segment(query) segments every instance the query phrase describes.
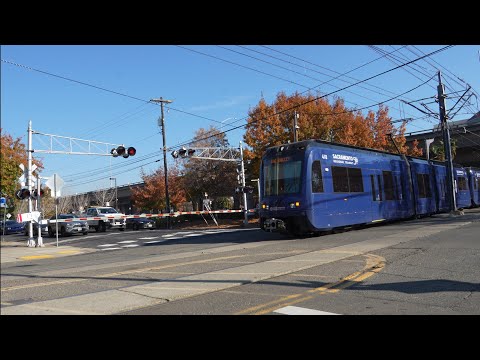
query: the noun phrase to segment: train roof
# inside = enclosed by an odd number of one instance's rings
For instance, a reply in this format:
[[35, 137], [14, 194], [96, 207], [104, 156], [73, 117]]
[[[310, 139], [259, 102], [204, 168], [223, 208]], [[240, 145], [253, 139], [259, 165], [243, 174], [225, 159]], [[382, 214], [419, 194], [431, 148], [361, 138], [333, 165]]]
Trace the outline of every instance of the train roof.
[[[302, 149], [302, 147], [306, 148], [310, 146], [315, 146], [320, 144], [337, 146], [349, 148], [357, 150], [371, 151], [373, 152], [386, 154], [389, 155], [402, 156], [405, 154], [394, 153], [383, 150], [376, 149], [356, 146], [333, 142], [317, 139], [310, 139], [289, 143], [273, 146], [266, 148], [266, 152], [283, 146], [287, 148], [293, 148]], [[424, 161], [429, 161], [432, 163], [440, 165], [444, 165], [444, 161], [432, 160], [428, 160], [425, 158], [409, 155], [404, 155], [408, 158], [412, 159], [416, 159]], [[454, 163], [453, 166], [456, 167], [463, 167], [463, 165]]]
[[[281, 144], [267, 148], [266, 151], [278, 148], [283, 146], [287, 148], [296, 148], [300, 149], [303, 147], [315, 146], [319, 144], [339, 146], [359, 150], [370, 151], [392, 155], [400, 156], [403, 154], [393, 153], [382, 150], [370, 148], [356, 146], [333, 142], [323, 140], [315, 139], [307, 139], [309, 140], [304, 140], [292, 143]], [[409, 157], [416, 158], [411, 156], [410, 156], [406, 155]], [[425, 159], [418, 157], [418, 159]]]

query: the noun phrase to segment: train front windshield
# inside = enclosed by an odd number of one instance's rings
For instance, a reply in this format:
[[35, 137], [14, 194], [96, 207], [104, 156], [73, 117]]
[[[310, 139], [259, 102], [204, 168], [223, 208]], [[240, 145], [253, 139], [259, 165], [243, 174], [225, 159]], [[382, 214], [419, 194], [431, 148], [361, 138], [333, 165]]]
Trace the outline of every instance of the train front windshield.
[[274, 196], [299, 193], [301, 189], [301, 178], [302, 160], [294, 160], [289, 157], [283, 158], [275, 158], [266, 160], [263, 165], [264, 183], [264, 196]]

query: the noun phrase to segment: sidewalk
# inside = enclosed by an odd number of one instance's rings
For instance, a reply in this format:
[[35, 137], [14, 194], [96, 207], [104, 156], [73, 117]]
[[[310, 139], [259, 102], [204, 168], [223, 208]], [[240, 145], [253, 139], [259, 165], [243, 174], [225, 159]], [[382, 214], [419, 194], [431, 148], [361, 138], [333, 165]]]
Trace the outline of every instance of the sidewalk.
[[85, 248], [77, 248], [72, 246], [60, 245], [57, 248], [56, 244], [44, 244], [44, 247], [28, 247], [26, 237], [24, 240], [18, 241], [6, 241], [2, 240], [0, 243], [1, 263], [13, 262], [20, 261], [52, 258], [92, 252], [96, 250]]

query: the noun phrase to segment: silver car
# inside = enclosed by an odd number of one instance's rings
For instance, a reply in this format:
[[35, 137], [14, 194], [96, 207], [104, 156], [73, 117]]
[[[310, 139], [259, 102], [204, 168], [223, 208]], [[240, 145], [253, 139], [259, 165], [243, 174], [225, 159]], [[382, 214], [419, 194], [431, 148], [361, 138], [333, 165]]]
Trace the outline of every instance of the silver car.
[[[59, 235], [63, 236], [70, 235], [77, 233], [82, 233], [83, 235], [87, 235], [89, 231], [89, 226], [86, 220], [72, 220], [65, 222], [58, 222], [58, 229]], [[50, 237], [56, 236], [56, 224], [51, 222], [48, 226], [48, 233]], [[77, 216], [73, 214], [59, 214], [58, 217], [59, 220], [65, 220], [77, 218]], [[55, 216], [49, 219], [51, 220], [55, 220]]]

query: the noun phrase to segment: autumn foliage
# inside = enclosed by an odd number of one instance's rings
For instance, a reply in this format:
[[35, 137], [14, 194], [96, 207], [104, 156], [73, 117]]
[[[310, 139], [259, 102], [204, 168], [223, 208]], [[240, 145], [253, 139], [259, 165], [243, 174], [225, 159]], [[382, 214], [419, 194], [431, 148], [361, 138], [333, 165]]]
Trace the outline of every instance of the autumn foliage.
[[297, 140], [317, 139], [344, 144], [393, 152], [397, 152], [395, 145], [391, 141], [389, 134], [391, 133], [399, 150], [402, 154], [422, 156], [422, 150], [418, 148], [415, 142], [412, 147], [407, 147], [404, 135], [406, 129], [404, 124], [397, 128], [392, 124], [392, 119], [388, 116], [388, 106], [380, 105], [377, 112], [369, 111], [365, 116], [359, 111], [353, 111], [347, 108], [342, 99], [336, 98], [331, 104], [327, 99], [309, 94], [303, 95], [298, 93], [288, 96], [283, 92], [279, 92], [274, 102], [271, 106], [262, 98], [256, 106], [249, 111], [244, 140], [251, 150], [245, 150], [245, 157], [251, 161], [250, 171], [254, 177], [258, 176], [261, 157], [267, 147], [293, 142], [293, 118], [295, 109], [299, 114], [297, 136]]
[[[149, 212], [162, 211], [166, 208], [165, 178], [163, 168], [159, 168], [151, 174], [147, 174], [142, 171], [141, 176], [145, 184], [143, 187], [131, 188], [132, 194], [132, 200], [134, 205], [137, 210], [141, 210]], [[186, 201], [185, 190], [184, 191], [183, 181], [178, 167], [170, 167], [168, 170], [168, 185], [170, 206], [176, 209], [183, 203]]]
[[[0, 162], [0, 176], [1, 182], [0, 186], [2, 194], [4, 194], [10, 199], [15, 199], [16, 202], [15, 191], [19, 189], [20, 185], [18, 182], [18, 178], [22, 175], [22, 171], [19, 166], [20, 164], [27, 165], [27, 156], [25, 144], [22, 143], [22, 138], [13, 139], [13, 137], [0, 128], [1, 135], [0, 154], [1, 161]], [[43, 169], [42, 162], [33, 158], [33, 163], [37, 165], [37, 169], [33, 174], [37, 176], [39, 170]]]
[[[236, 163], [218, 160], [200, 159], [193, 157], [184, 162], [184, 173], [185, 171], [184, 183], [188, 200], [198, 205], [195, 207], [201, 209], [205, 193], [210, 198], [214, 198], [222, 196], [233, 196], [236, 183]], [[201, 128], [196, 131], [193, 142], [191, 144], [192, 147], [203, 148], [220, 148], [231, 147], [227, 139], [225, 133], [221, 132], [216, 128], [212, 126], [208, 129]]]

